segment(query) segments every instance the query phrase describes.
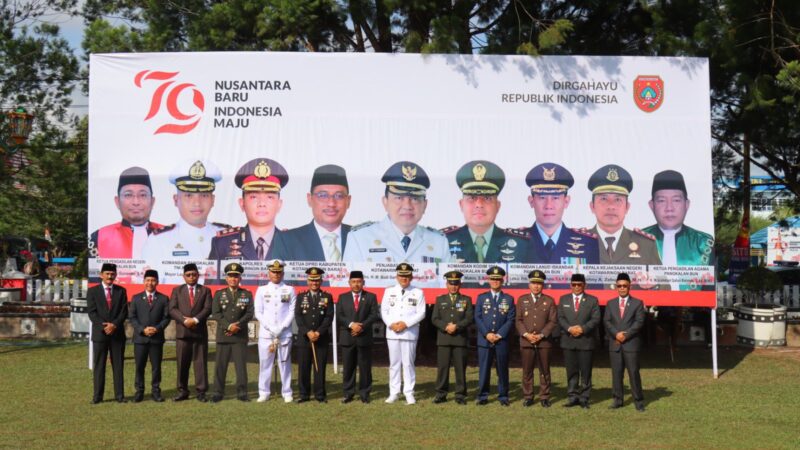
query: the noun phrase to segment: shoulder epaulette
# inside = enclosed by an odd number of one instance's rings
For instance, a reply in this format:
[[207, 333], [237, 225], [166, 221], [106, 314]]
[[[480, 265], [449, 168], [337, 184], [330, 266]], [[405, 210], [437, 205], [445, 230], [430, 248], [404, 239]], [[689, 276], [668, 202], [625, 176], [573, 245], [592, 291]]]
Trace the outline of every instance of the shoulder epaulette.
[[438, 229], [431, 227], [427, 226], [423, 226], [423, 228], [427, 230], [436, 234], [444, 236], [444, 233]]
[[529, 233], [527, 228], [507, 228], [503, 229], [500, 229], [508, 235], [525, 239], [530, 239], [531, 234]]
[[176, 224], [170, 224], [172, 225], [167, 225], [160, 228], [154, 229], [151, 231], [151, 235], [155, 236], [160, 234], [164, 232], [170, 231], [176, 227]]
[[458, 225], [455, 225], [447, 227], [438, 230], [445, 234], [449, 234], [461, 228], [462, 227], [456, 226]]
[[212, 222], [211, 224], [215, 226], [219, 227], [223, 229], [228, 229], [232, 227], [228, 224], [216, 222]]
[[576, 233], [593, 239], [597, 239], [598, 235], [590, 231], [586, 228], [571, 228], [569, 229]]
[[243, 227], [229, 227], [224, 229], [220, 230], [216, 233], [216, 237], [222, 237], [232, 235], [240, 232], [242, 228]]
[[351, 227], [350, 232], [356, 231], [363, 228], [367, 227], [375, 223], [374, 221], [368, 221], [360, 224], [354, 225]]
[[655, 236], [642, 230], [638, 228], [634, 228], [633, 231], [635, 233], [642, 236], [654, 241], [657, 240]]

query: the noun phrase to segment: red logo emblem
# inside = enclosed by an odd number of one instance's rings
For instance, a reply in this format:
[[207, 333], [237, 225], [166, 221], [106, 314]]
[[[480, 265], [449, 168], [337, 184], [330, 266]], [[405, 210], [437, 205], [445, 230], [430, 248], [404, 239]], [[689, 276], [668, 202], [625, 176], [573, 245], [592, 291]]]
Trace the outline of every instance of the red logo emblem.
[[659, 76], [647, 75], [640, 75], [634, 81], [634, 101], [637, 107], [643, 111], [648, 113], [653, 112], [662, 105], [664, 97], [664, 82]]
[[[201, 114], [204, 110], [205, 103], [203, 94], [191, 83], [176, 83], [175, 78], [180, 72], [168, 72], [144, 70], [135, 75], [134, 83], [140, 89], [145, 81], [154, 80], [160, 83], [153, 93], [149, 111], [143, 121], [147, 121], [158, 115], [164, 103], [166, 111], [169, 117], [164, 120], [169, 121], [157, 128], [154, 134], [166, 133], [177, 134], [184, 134], [194, 129], [201, 119]], [[179, 101], [181, 94], [187, 89], [191, 90], [192, 95], [191, 102], [196, 109], [195, 113], [187, 114], [179, 108]]]

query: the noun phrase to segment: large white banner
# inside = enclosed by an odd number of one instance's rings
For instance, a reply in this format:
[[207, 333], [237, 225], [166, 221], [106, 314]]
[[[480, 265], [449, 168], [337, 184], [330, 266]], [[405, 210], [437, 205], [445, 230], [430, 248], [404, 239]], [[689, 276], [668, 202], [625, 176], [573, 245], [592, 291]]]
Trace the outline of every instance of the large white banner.
[[211, 285], [229, 259], [243, 262], [247, 283], [258, 283], [272, 257], [288, 260], [288, 279], [300, 282], [311, 260], [325, 269], [331, 286], [344, 282], [350, 269], [362, 269], [372, 285], [392, 284], [394, 267], [405, 260], [413, 264], [421, 285], [442, 286], [442, 274], [453, 267], [467, 274], [467, 281], [481, 286], [486, 268], [499, 263], [516, 286], [526, 287], [528, 270], [545, 267], [553, 287], [565, 287], [572, 272], [585, 273], [590, 286], [608, 289], [621, 269], [629, 272], [646, 292], [676, 290], [692, 292], [713, 287], [713, 240], [708, 63], [705, 59], [687, 58], [341, 54], [237, 53], [93, 54], [90, 61], [89, 226], [94, 254], [89, 270], [95, 276], [101, 262], [116, 261], [128, 282], [139, 283], [145, 267], [158, 268], [167, 282], [180, 282], [182, 264], [195, 261]]

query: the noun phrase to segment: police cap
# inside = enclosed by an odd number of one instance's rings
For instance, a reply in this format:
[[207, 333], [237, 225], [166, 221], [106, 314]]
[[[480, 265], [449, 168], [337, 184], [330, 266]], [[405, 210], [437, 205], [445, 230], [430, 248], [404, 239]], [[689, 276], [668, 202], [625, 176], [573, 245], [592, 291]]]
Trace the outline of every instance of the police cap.
[[247, 162], [237, 171], [235, 178], [235, 184], [245, 192], [275, 192], [279, 193], [288, 182], [289, 177], [284, 167], [279, 163], [273, 160], [266, 158], [258, 158]]
[[323, 270], [317, 267], [309, 267], [305, 272], [307, 276], [307, 280], [310, 281], [320, 281], [324, 272]]

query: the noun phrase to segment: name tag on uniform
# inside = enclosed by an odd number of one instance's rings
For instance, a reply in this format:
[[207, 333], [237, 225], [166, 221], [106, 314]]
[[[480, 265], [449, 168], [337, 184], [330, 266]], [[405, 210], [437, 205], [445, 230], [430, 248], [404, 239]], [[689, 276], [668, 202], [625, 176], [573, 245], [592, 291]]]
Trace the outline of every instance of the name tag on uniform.
[[380, 253], [387, 252], [387, 249], [385, 248], [370, 248], [369, 251], [369, 253]]
[[189, 252], [185, 250], [181, 250], [183, 251], [174, 251], [172, 252], [172, 256], [189, 256]]

